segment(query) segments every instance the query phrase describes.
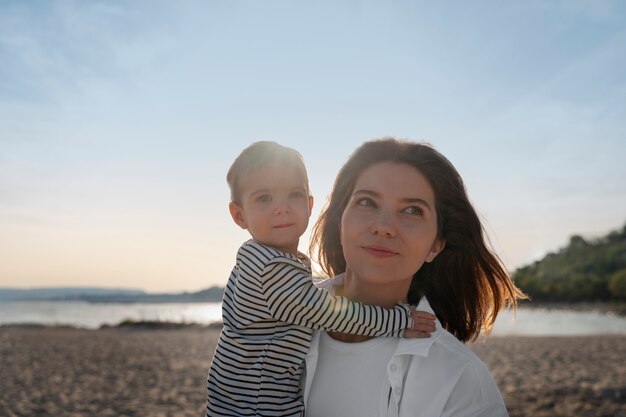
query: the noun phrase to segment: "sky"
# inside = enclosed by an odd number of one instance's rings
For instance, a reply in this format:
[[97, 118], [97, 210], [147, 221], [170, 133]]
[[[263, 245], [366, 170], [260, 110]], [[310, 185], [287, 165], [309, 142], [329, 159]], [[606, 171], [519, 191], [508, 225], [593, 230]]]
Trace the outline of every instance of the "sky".
[[[431, 143], [450, 160], [461, 174], [495, 251], [511, 272], [565, 246], [574, 233], [592, 239], [625, 226], [626, 216], [626, 2], [614, 1], [376, 1], [261, 1], [4, 1], [0, 2], [0, 287], [98, 286], [143, 289], [150, 292], [194, 291], [225, 285], [238, 247], [249, 235], [233, 223], [228, 212], [229, 194], [224, 175], [241, 150], [256, 140], [273, 140], [299, 150], [304, 156], [315, 201], [311, 225], [325, 203], [338, 170], [357, 146], [367, 140], [388, 136]], [[300, 250], [307, 251], [310, 229], [301, 240]]]

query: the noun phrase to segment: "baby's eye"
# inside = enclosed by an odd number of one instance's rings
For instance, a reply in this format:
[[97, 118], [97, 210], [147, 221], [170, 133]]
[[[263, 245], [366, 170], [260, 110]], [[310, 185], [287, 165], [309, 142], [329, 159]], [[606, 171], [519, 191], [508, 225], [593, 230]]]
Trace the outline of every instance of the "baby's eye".
[[300, 198], [304, 197], [305, 195], [303, 192], [299, 191], [294, 191], [289, 194], [289, 198], [297, 199]]
[[259, 195], [256, 199], [256, 201], [261, 203], [266, 202], [272, 201], [271, 200], [271, 196], [268, 194], [261, 194], [263, 195]]
[[403, 212], [411, 215], [415, 215], [420, 216], [424, 214], [424, 212], [422, 208], [418, 206], [411, 206], [404, 209]]

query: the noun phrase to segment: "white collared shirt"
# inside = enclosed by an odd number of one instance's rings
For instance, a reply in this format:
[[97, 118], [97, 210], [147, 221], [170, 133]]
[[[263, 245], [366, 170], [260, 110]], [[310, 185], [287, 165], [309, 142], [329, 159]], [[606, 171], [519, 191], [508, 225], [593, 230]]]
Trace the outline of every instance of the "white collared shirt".
[[[379, 398], [377, 415], [383, 417], [504, 417], [508, 416], [503, 400], [491, 375], [483, 363], [471, 350], [443, 328], [437, 320], [435, 332], [427, 339], [401, 339], [387, 366], [387, 377], [383, 384], [383, 390], [388, 395], [380, 395], [380, 392], [362, 392], [363, 398]], [[316, 372], [320, 339], [320, 331], [316, 331], [306, 358], [306, 374], [304, 394], [305, 412], [310, 405], [308, 401], [310, 390]], [[368, 364], [362, 364], [344, 372], [352, 372], [354, 387], [359, 390], [362, 368]], [[416, 309], [433, 313], [427, 300], [423, 297]], [[323, 382], [323, 384], [334, 384], [333, 380]], [[334, 389], [341, 390], [346, 387], [338, 386]], [[342, 412], [341, 417], [350, 417]]]
[[[307, 397], [309, 406], [306, 411], [306, 417], [320, 417], [354, 415], [362, 417], [378, 417], [378, 404], [382, 401], [386, 402], [389, 396], [389, 384], [385, 382], [390, 359], [396, 350], [400, 339], [391, 337], [379, 337], [356, 343], [344, 343], [334, 339], [325, 332], [320, 332], [319, 337], [317, 367]], [[358, 384], [354, 383], [353, 369], [359, 369]], [[365, 393], [378, 393], [378, 395], [362, 395]], [[327, 384], [331, 379], [333, 384]]]

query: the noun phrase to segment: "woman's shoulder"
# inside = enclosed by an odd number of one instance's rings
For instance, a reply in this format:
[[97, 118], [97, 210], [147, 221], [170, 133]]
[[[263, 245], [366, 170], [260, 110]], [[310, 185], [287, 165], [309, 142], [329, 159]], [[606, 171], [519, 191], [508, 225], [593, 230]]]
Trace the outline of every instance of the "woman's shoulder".
[[438, 345], [443, 349], [448, 352], [448, 355], [473, 367], [476, 372], [489, 372], [483, 362], [471, 349], [468, 345], [461, 342], [453, 335], [444, 329], [438, 340]]
[[502, 399], [494, 379], [490, 371], [481, 359], [471, 350], [470, 346], [461, 342], [453, 335], [447, 331], [443, 330], [441, 335], [437, 338], [436, 346], [440, 351], [441, 355], [440, 359], [447, 364], [444, 368], [450, 370], [455, 368], [458, 370], [457, 377], [457, 388], [463, 391], [472, 392], [479, 398], [483, 398], [487, 403], [492, 402], [498, 404], [502, 404]]
[[[480, 416], [506, 416], [506, 409], [494, 379], [486, 366], [482, 361], [470, 348], [444, 329], [438, 329], [426, 355], [414, 354], [409, 362], [407, 371], [406, 388], [413, 390], [423, 390], [433, 396], [440, 395], [446, 399], [444, 404], [439, 405], [443, 408], [449, 406], [467, 408], [468, 413], [463, 415]], [[438, 392], [431, 392], [433, 384], [438, 386]], [[446, 392], [440, 391], [444, 385]], [[476, 409], [477, 413], [468, 411]], [[493, 409], [493, 412], [485, 412]]]
[[[452, 334], [441, 326], [440, 322], [437, 320], [437, 329], [433, 335], [433, 344], [443, 351], [448, 357], [457, 359], [467, 363], [471, 363], [480, 366], [484, 366], [482, 360], [465, 344], [460, 341]], [[427, 299], [423, 297], [416, 308], [419, 310], [427, 311], [433, 313], [434, 312]]]
[[[421, 339], [428, 347], [426, 355], [432, 357], [436, 356], [439, 361], [450, 364], [452, 368], [461, 369], [466, 367], [466, 371], [478, 375], [479, 374], [490, 375], [488, 370], [480, 358], [471, 350], [469, 346], [461, 342], [452, 334], [442, 327], [439, 321], [437, 321], [437, 329], [431, 336], [431, 338]], [[427, 299], [423, 297], [416, 309], [431, 312], [433, 311]], [[421, 347], [416, 347], [415, 353], [423, 351]]]

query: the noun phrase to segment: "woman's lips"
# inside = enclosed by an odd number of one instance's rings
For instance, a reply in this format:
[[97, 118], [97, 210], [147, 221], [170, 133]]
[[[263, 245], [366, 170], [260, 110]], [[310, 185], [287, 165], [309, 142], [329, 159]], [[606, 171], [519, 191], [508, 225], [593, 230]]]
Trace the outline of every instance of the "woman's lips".
[[380, 258], [391, 257], [395, 256], [399, 253], [392, 249], [384, 246], [378, 245], [367, 245], [362, 248], [369, 254], [376, 257], [382, 257]]

